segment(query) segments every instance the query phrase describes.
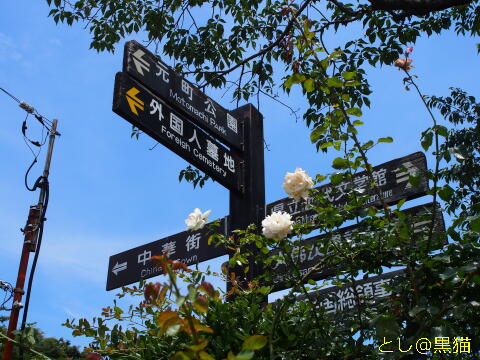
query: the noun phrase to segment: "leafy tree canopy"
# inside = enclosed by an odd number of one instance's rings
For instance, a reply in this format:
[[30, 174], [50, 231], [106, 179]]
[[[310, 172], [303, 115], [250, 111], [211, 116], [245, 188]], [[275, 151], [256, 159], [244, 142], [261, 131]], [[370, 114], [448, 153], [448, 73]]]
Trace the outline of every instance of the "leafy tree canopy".
[[[81, 359], [82, 357], [78, 347], [71, 345], [70, 341], [63, 339], [64, 338], [45, 337], [44, 333], [39, 329], [35, 327], [27, 327], [23, 334], [24, 335], [18, 335], [17, 340], [21, 340], [25, 346], [24, 359], [38, 358], [39, 355], [34, 353], [26, 349], [32, 349], [36, 352], [44, 355], [51, 359]], [[17, 360], [21, 359], [19, 352], [19, 348], [15, 346], [12, 359]], [[5, 335], [8, 330], [4, 327], [0, 327], [0, 332]], [[0, 353], [3, 353], [3, 338], [0, 344]]]
[[[231, 268], [237, 264], [264, 266], [264, 275], [247, 283], [230, 274], [234, 298], [231, 303], [223, 302], [220, 294], [203, 281], [203, 273], [187, 271], [183, 265], [161, 257], [157, 259], [170, 279], [166, 282], [125, 289], [125, 293], [144, 296], [143, 302], [124, 311], [117, 305], [103, 309], [102, 316], [89, 323], [86, 319], [66, 323], [76, 334], [94, 338], [95, 349], [114, 358], [237, 359], [377, 359], [384, 358], [417, 359], [420, 355], [412, 350], [381, 353], [378, 347], [387, 339], [414, 347], [418, 339], [469, 337], [470, 353], [440, 353], [431, 351], [421, 356], [432, 358], [474, 358], [479, 356], [480, 266], [480, 167], [480, 103], [460, 88], [452, 88], [449, 96], [423, 95], [411, 70], [408, 45], [414, 44], [418, 38], [453, 29], [458, 35], [479, 36], [480, 10], [478, 1], [448, 0], [376, 0], [347, 3], [336, 0], [272, 1], [135, 0], [113, 1], [81, 0], [76, 2], [47, 0], [51, 7], [50, 14], [56, 22], [84, 23], [92, 35], [91, 47], [99, 51], [113, 51], [117, 43], [134, 33], [144, 31], [150, 42], [177, 62], [176, 70], [196, 79], [199, 86], [221, 87], [233, 83], [236, 87], [234, 97], [246, 100], [261, 93], [275, 97], [279, 87], [288, 93], [293, 86], [300, 86], [310, 106], [303, 116], [311, 131], [310, 138], [319, 151], [336, 151], [339, 155], [331, 165], [336, 171], [327, 179], [334, 185], [350, 183], [358, 171], [365, 171], [369, 179], [366, 193], [350, 187], [344, 189], [346, 204], [335, 207], [322, 192], [311, 191], [310, 209], [317, 215], [310, 223], [294, 226], [294, 232], [285, 239], [270, 239], [260, 235], [255, 227], [239, 232], [234, 240], [216, 235], [217, 241], [237, 250], [230, 260]], [[444, 234], [434, 232], [436, 206], [427, 229], [420, 233], [413, 228], [411, 219], [402, 211], [403, 201], [394, 208], [385, 203], [367, 155], [378, 143], [393, 141], [388, 137], [362, 142], [358, 136], [363, 107], [370, 107], [370, 90], [367, 67], [394, 64], [405, 73], [404, 85], [419, 97], [432, 124], [421, 133], [421, 146], [436, 158], [433, 168], [424, 173], [409, 176], [409, 185], [417, 186], [422, 177], [430, 182], [432, 200], [452, 216], [452, 223]], [[336, 285], [347, 283], [355, 286], [359, 273], [368, 276], [382, 273], [385, 267], [402, 267], [406, 271], [388, 287], [392, 294], [373, 308], [361, 305], [369, 300], [356, 295], [357, 306], [337, 319], [329, 318], [324, 305], [313, 300], [306, 283], [311, 274], [330, 270], [329, 280]], [[258, 300], [270, 292], [274, 262], [287, 262], [292, 273], [292, 292], [277, 306], [258, 306]], [[315, 244], [324, 257], [305, 274], [300, 272], [295, 260], [303, 250], [310, 251], [301, 239], [317, 228], [328, 235]], [[351, 242], [333, 236], [331, 232], [352, 221], [363, 228]], [[201, 185], [200, 174], [188, 168], [182, 175]], [[350, 37], [343, 43], [327, 43], [337, 31]], [[181, 277], [188, 281], [188, 293], [182, 294], [176, 284]], [[369, 206], [367, 200], [372, 193], [378, 195], [379, 206]], [[303, 292], [308, 302], [295, 302], [295, 292]], [[448, 236], [448, 244], [442, 247], [435, 241], [440, 236]], [[283, 66], [282, 79], [273, 72], [274, 66]], [[438, 116], [445, 118], [448, 127], [439, 124]], [[117, 321], [126, 321], [128, 328], [120, 326]], [[318, 183], [328, 176], [316, 175]]]

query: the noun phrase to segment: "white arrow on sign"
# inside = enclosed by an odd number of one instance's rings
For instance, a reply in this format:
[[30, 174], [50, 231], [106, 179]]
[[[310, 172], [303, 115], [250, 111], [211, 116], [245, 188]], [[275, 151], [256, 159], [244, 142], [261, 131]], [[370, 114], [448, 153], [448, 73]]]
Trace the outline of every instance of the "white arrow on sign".
[[[396, 180], [397, 184], [408, 181], [410, 175], [415, 176], [416, 176], [418, 172], [418, 168], [413, 165], [410, 161], [403, 163], [402, 166], [394, 170], [395, 173], [396, 171]], [[408, 183], [404, 189], [408, 189], [412, 187], [412, 184]]]
[[118, 275], [118, 272], [122, 271], [127, 269], [127, 262], [126, 262], [120, 264], [117, 262], [113, 268], [112, 271], [115, 275]]
[[135, 66], [137, 70], [142, 76], [144, 75], [143, 70], [144, 68], [148, 73], [149, 71], [149, 66], [148, 62], [144, 59], [143, 60], [143, 55], [146, 53], [141, 50], [140, 48], [133, 53], [133, 59]]

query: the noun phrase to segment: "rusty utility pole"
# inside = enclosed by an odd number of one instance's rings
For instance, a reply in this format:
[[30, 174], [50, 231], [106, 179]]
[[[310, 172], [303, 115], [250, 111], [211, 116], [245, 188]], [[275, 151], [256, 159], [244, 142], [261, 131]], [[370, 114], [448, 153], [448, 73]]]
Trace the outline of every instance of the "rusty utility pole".
[[[40, 184], [41, 189], [37, 205], [31, 206], [26, 225], [24, 229], [24, 241], [23, 246], [14, 294], [13, 302], [7, 334], [8, 338], [14, 339], [14, 331], [16, 330], [20, 311], [23, 306], [21, 302], [23, 296], [25, 292], [24, 287], [30, 252], [34, 252], [38, 251], [37, 247], [37, 243], [39, 231], [42, 226], [45, 219], [45, 197], [47, 193], [48, 179], [53, 149], [56, 135], [59, 135], [56, 130], [58, 120], [54, 119], [50, 132], [48, 150], [43, 173]], [[12, 360], [13, 342], [5, 339], [3, 355], [3, 360]]]

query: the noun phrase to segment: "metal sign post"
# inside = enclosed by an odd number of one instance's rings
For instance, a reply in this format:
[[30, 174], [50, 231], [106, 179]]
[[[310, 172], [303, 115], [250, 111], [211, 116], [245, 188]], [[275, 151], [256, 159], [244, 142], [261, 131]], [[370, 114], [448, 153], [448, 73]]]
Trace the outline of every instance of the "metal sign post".
[[[131, 41], [125, 44], [123, 72], [116, 75], [113, 105], [112, 110], [138, 128], [198, 168], [230, 190], [230, 221], [224, 220], [224, 225], [233, 229], [244, 229], [252, 223], [259, 226], [265, 214], [265, 193], [263, 145], [263, 116], [251, 105], [246, 105], [233, 111], [226, 110], [160, 60], [157, 56], [135, 41]], [[195, 239], [184, 232], [110, 257], [108, 272], [107, 290], [153, 276], [159, 271], [146, 269], [148, 257], [162, 254], [165, 246], [169, 243], [171, 256], [173, 246], [176, 252], [175, 256], [188, 264], [207, 260], [225, 254], [225, 249], [217, 249], [206, 244], [206, 235], [200, 232]], [[253, 278], [257, 272], [252, 261], [248, 274], [241, 274], [242, 270], [235, 269], [242, 281]]]
[[[264, 217], [265, 211], [265, 188], [264, 159], [263, 116], [253, 105], [249, 104], [236, 109], [233, 113], [235, 117], [243, 120], [244, 126], [245, 143], [243, 152], [235, 150], [232, 151], [242, 157], [245, 162], [245, 175], [244, 179], [245, 183], [245, 187], [243, 193], [230, 191], [230, 230], [245, 229], [252, 223], [256, 225], [258, 230]], [[235, 273], [237, 281], [241, 284], [252, 279], [260, 273], [252, 258], [249, 263], [249, 271], [245, 274], [242, 268], [236, 267], [228, 270]], [[232, 285], [227, 281], [227, 291]], [[248, 250], [257, 250], [253, 248]]]

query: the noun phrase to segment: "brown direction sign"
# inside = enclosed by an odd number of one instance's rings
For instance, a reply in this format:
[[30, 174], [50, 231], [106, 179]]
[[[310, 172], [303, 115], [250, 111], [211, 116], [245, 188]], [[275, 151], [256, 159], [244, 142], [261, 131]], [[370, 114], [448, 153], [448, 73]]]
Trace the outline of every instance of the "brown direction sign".
[[[356, 239], [355, 234], [361, 232], [368, 232], [368, 228], [366, 229], [359, 224], [345, 227], [330, 234], [324, 234], [303, 240], [302, 244], [294, 247], [289, 255], [296, 265], [301, 276], [305, 276], [324, 256], [320, 251], [322, 240], [330, 236], [338, 240], [354, 243]], [[432, 221], [433, 203], [429, 203], [422, 205], [413, 207], [404, 211], [407, 214], [413, 216], [412, 225], [414, 234], [423, 235], [427, 234]], [[285, 263], [278, 262], [273, 265], [272, 280], [270, 285], [274, 286], [274, 291], [282, 290], [291, 287], [294, 282], [292, 277], [291, 270]], [[445, 232], [445, 222], [440, 208], [435, 211], [435, 222], [433, 231], [434, 237], [432, 243], [432, 250], [437, 249], [446, 244], [446, 237], [441, 234]], [[316, 280], [320, 280], [332, 275], [335, 273], [334, 269], [313, 273], [310, 279]], [[277, 251], [271, 255], [283, 255], [281, 252]]]
[[[394, 204], [403, 199], [410, 200], [424, 195], [428, 190], [428, 180], [423, 175], [420, 179], [418, 186], [413, 186], [409, 181], [410, 175], [415, 176], [421, 175], [427, 169], [426, 158], [423, 152], [417, 152], [407, 156], [395, 159], [374, 167], [372, 170], [373, 176], [381, 191], [384, 201], [389, 205]], [[354, 175], [351, 182], [343, 181], [336, 185], [328, 184], [317, 187], [316, 189], [324, 193], [327, 199], [336, 206], [340, 206], [346, 203], [347, 199], [346, 192], [351, 189], [354, 188], [360, 191], [367, 190], [371, 195], [365, 206], [374, 205], [380, 205], [379, 195], [372, 189], [368, 190], [369, 180], [366, 172], [361, 172]], [[313, 221], [315, 217], [314, 211], [306, 209], [313, 199], [309, 198], [307, 201], [301, 200], [296, 200], [289, 198], [285, 198], [266, 205], [266, 215], [276, 211], [284, 211], [291, 214], [296, 223], [307, 223]]]
[[[219, 246], [209, 245], [208, 240], [210, 233], [208, 224], [202, 229], [195, 231], [185, 231], [141, 246], [110, 256], [108, 270], [106, 290], [110, 290], [156, 276], [161, 275], [162, 271], [161, 267], [151, 260], [151, 257], [161, 255], [168, 250], [169, 258], [174, 260], [178, 260], [187, 265], [190, 265], [222, 256], [227, 254], [226, 248]], [[227, 235], [229, 231], [227, 218], [222, 218], [220, 222], [219, 232]]]
[[219, 143], [159, 98], [151, 93], [143, 86], [124, 73], [117, 73], [115, 80], [113, 111], [186, 160], [210, 176], [228, 189], [243, 192], [243, 167], [241, 159]]
[[243, 146], [243, 127], [239, 120], [227, 110], [214, 101], [160, 60], [160, 58], [135, 41], [130, 41], [125, 44], [123, 70], [143, 84], [155, 94], [159, 96], [176, 110], [181, 112], [194, 122], [223, 142], [242, 150]]
[[[402, 269], [359, 280], [355, 282], [355, 290], [351, 283], [339, 287], [335, 286], [309, 293], [309, 297], [317, 304], [324, 307], [327, 314], [336, 315], [343, 313], [348, 313], [359, 305], [357, 301], [356, 292], [361, 303], [365, 305], [370, 305], [374, 307], [380, 300], [391, 295], [391, 291], [386, 288], [395, 278], [404, 274], [405, 270]], [[307, 300], [307, 296], [303, 294], [296, 297], [296, 301], [303, 301]]]

